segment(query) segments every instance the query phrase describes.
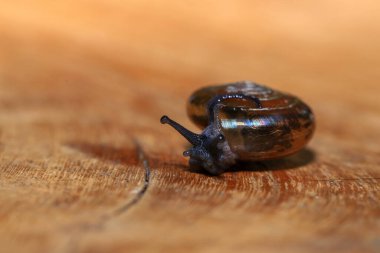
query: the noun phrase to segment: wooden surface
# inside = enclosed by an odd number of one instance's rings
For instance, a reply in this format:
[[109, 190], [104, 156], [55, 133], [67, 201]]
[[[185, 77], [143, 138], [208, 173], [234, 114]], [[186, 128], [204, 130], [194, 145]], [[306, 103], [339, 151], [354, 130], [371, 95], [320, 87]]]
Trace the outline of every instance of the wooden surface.
[[[0, 252], [269, 252], [380, 252], [380, 14], [380, 4], [376, 1], [163, 1], [84, 1], [14, 1], [0, 2]], [[253, 80], [297, 95], [311, 105], [317, 116], [317, 131], [308, 148], [289, 159], [252, 165], [238, 172], [229, 172], [217, 177], [190, 172], [182, 154], [187, 144], [172, 129], [159, 123], [160, 115], [167, 114], [195, 131], [185, 114], [185, 101], [193, 90], [206, 84], [242, 80]]]

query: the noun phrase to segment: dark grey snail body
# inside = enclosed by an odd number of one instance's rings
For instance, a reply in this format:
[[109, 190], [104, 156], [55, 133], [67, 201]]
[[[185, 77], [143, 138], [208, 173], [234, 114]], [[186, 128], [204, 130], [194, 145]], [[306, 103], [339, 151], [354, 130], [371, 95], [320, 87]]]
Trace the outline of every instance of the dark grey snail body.
[[282, 157], [293, 154], [303, 148], [311, 138], [315, 128], [314, 116], [310, 108], [299, 99], [293, 96], [273, 90], [265, 86], [246, 81], [216, 86], [211, 86], [195, 91], [189, 100], [187, 108], [188, 114], [192, 121], [205, 130], [200, 134], [194, 134], [166, 116], [161, 117], [161, 123], [171, 125], [194, 146], [182, 154], [190, 157], [189, 164], [193, 167], [200, 167], [215, 175], [219, 175], [239, 161], [258, 161]]

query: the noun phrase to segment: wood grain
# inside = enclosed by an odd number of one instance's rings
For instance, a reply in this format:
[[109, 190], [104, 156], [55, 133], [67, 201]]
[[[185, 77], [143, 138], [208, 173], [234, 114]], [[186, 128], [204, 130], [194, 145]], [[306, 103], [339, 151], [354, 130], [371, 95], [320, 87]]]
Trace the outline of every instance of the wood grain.
[[[23, 1], [13, 0], [0, 3], [0, 238], [0, 252], [380, 252], [380, 244], [380, 63], [380, 4], [375, 1], [251, 1], [117, 1], [113, 0]], [[247, 79], [264, 83], [274, 88], [296, 94], [312, 106], [317, 117], [317, 132], [308, 148], [288, 159], [255, 164], [215, 177], [189, 171], [186, 160], [181, 155], [186, 146], [186, 142], [169, 128], [159, 124], [160, 115], [167, 114], [197, 132], [185, 115], [185, 101], [193, 90], [206, 84], [243, 80]]]

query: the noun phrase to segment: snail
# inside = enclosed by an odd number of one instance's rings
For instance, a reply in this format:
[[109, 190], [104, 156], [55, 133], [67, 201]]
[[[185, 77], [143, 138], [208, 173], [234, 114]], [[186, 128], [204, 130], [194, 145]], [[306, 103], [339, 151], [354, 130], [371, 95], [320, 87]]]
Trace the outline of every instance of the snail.
[[221, 85], [205, 87], [195, 91], [191, 96], [187, 104], [187, 112], [192, 122], [204, 130], [201, 134], [193, 133], [167, 116], [162, 116], [161, 123], [170, 125], [194, 146], [182, 153], [186, 157], [190, 157], [189, 162], [190, 167], [195, 167], [204, 169], [213, 175], [219, 175], [241, 161], [260, 161], [280, 158], [291, 155], [302, 149], [311, 138], [315, 129], [315, 121], [313, 113], [309, 106], [296, 97], [249, 81], [243, 81]]

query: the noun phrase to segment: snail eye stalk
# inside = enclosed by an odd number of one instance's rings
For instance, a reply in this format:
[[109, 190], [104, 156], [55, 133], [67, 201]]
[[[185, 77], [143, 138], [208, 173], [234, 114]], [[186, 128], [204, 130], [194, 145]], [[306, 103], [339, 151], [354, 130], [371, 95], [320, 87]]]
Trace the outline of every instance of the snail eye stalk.
[[178, 123], [170, 119], [168, 116], [165, 115], [161, 117], [160, 122], [163, 124], [168, 124], [172, 127], [184, 137], [192, 144], [195, 146], [199, 145], [201, 142], [201, 136], [192, 132], [184, 127]]

